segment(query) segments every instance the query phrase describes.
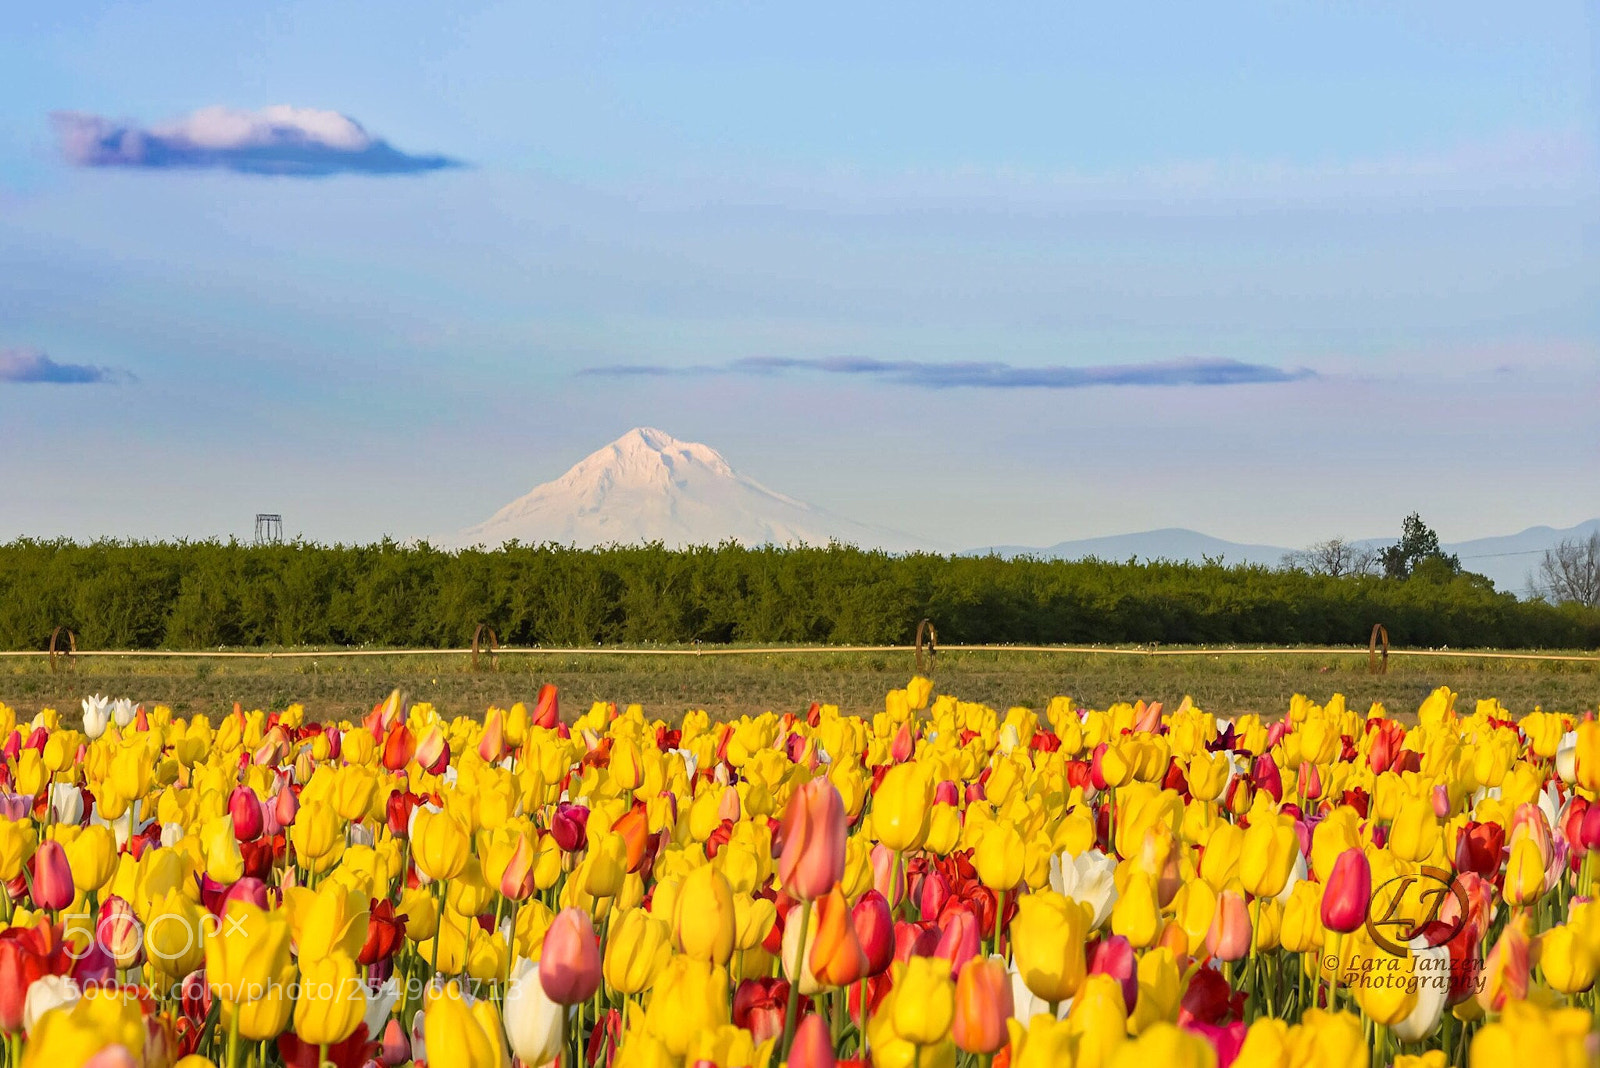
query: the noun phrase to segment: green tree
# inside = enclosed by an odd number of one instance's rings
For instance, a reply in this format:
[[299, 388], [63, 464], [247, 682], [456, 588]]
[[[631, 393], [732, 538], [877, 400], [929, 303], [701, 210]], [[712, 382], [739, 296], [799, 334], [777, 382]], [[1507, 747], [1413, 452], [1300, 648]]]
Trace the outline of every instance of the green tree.
[[1386, 578], [1409, 578], [1423, 561], [1429, 562], [1426, 572], [1430, 578], [1436, 578], [1443, 574], [1447, 577], [1460, 574], [1461, 568], [1458, 556], [1442, 552], [1436, 532], [1425, 524], [1418, 513], [1412, 513], [1405, 518], [1402, 525], [1402, 536], [1399, 542], [1383, 550], [1379, 558]]

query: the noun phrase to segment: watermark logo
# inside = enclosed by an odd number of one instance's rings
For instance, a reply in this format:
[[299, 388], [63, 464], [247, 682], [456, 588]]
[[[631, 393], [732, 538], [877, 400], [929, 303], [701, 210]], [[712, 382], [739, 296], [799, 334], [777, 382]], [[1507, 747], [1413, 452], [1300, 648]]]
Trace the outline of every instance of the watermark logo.
[[[1469, 916], [1469, 901], [1465, 891], [1450, 871], [1433, 867], [1424, 867], [1414, 874], [1398, 876], [1385, 882], [1373, 891], [1365, 929], [1374, 943], [1395, 956], [1405, 956], [1413, 940], [1425, 934], [1430, 945], [1445, 945], [1462, 932]], [[1452, 897], [1457, 905], [1452, 911], [1443, 907]]]

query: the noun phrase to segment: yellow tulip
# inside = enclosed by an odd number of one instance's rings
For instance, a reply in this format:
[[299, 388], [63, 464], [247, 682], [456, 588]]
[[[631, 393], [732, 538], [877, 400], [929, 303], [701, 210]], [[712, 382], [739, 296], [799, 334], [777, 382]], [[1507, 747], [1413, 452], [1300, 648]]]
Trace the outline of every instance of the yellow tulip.
[[1547, 982], [1558, 991], [1567, 994], [1579, 993], [1593, 987], [1596, 976], [1596, 961], [1583, 933], [1568, 924], [1549, 929], [1539, 937], [1538, 964]]
[[949, 1035], [954, 1015], [954, 986], [950, 978], [948, 962], [938, 958], [913, 956], [904, 964], [896, 963], [892, 972], [896, 994], [893, 1007], [892, 1026], [899, 1037], [918, 1046], [930, 1046], [940, 1043]]
[[1089, 918], [1083, 906], [1053, 891], [1038, 891], [1021, 897], [1010, 931], [1016, 967], [1025, 986], [1036, 996], [1053, 1003], [1072, 998], [1084, 981], [1086, 970], [1085, 947]]
[[1299, 856], [1299, 842], [1291, 820], [1282, 817], [1257, 820], [1245, 831], [1240, 853], [1239, 878], [1245, 890], [1256, 897], [1274, 897], [1283, 890]]
[[418, 869], [431, 881], [441, 881], [453, 879], [465, 868], [471, 847], [470, 838], [455, 817], [445, 812], [434, 813], [426, 809], [418, 809], [412, 836], [413, 859]]
[[342, 953], [353, 958], [358, 954], [368, 934], [369, 922], [368, 895], [362, 890], [348, 888], [337, 882], [329, 881], [316, 891], [298, 887], [287, 888], [284, 893], [284, 908], [295, 934], [295, 943], [300, 959], [319, 959], [334, 953]]
[[321, 957], [302, 957], [299, 991], [293, 1014], [295, 1032], [302, 1041], [313, 1044], [334, 1044], [344, 1041], [361, 1023], [368, 1003], [364, 984], [353, 959], [340, 950]]
[[646, 990], [665, 967], [672, 954], [672, 933], [668, 925], [642, 909], [633, 908], [612, 919], [605, 947], [603, 973], [607, 984], [615, 992], [627, 995], [636, 995]]
[[696, 869], [687, 876], [678, 891], [674, 906], [673, 929], [678, 946], [689, 957], [719, 965], [726, 964], [732, 954], [736, 935], [736, 921], [731, 888], [724, 875], [707, 863]]
[[996, 823], [986, 830], [974, 851], [973, 862], [982, 883], [991, 889], [1004, 892], [1014, 889], [1022, 878], [1025, 858], [1023, 840], [1015, 828], [1007, 823]]
[[913, 762], [894, 765], [884, 776], [874, 797], [871, 819], [873, 830], [878, 840], [889, 849], [900, 852], [921, 847], [928, 833], [933, 796], [933, 782], [925, 763]]
[[492, 1003], [479, 1001], [469, 1005], [457, 981], [450, 981], [424, 1005], [424, 1038], [430, 1068], [501, 1068], [506, 1057], [502, 1030]]
[[729, 1023], [728, 978], [726, 971], [719, 966], [683, 954], [671, 958], [662, 973], [657, 977], [645, 1016], [645, 1028], [661, 1041], [675, 1057], [683, 1057], [696, 1035]]
[[275, 988], [287, 984], [285, 973], [290, 971], [289, 959], [291, 930], [284, 913], [266, 911], [248, 902], [234, 901], [229, 903], [219, 923], [207, 925], [204, 951], [207, 981], [214, 996], [225, 1002], [242, 1004], [265, 997]]

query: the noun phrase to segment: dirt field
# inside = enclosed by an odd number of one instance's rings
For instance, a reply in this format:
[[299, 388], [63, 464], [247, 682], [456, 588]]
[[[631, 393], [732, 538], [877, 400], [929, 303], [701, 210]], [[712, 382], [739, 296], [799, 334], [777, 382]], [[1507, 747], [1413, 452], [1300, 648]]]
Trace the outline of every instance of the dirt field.
[[[869, 713], [882, 707], [883, 693], [911, 677], [916, 665], [911, 652], [803, 654], [767, 650], [740, 656], [663, 657], [505, 654], [473, 671], [469, 657], [440, 655], [255, 660], [77, 659], [52, 669], [44, 659], [0, 658], [0, 699], [27, 716], [45, 706], [76, 712], [81, 696], [96, 692], [170, 706], [182, 714], [225, 712], [237, 701], [247, 708], [279, 708], [298, 700], [316, 717], [343, 718], [363, 712], [395, 686], [450, 713], [481, 713], [486, 707], [530, 699], [543, 681], [560, 686], [565, 714], [580, 712], [595, 700], [642, 703], [650, 714], [672, 719], [695, 707], [721, 717], [772, 710], [803, 710], [812, 701], [836, 703], [849, 712]], [[1536, 707], [1577, 712], [1596, 708], [1600, 695], [1600, 663], [1394, 656], [1385, 675], [1369, 674], [1366, 651], [1301, 655], [1209, 655], [1144, 658], [1103, 654], [944, 650], [931, 671], [939, 691], [1003, 708], [1018, 704], [1040, 707], [1054, 694], [1066, 694], [1097, 708], [1125, 698], [1176, 702], [1186, 695], [1215, 714], [1280, 713], [1297, 691], [1320, 700], [1340, 691], [1357, 707], [1380, 700], [1393, 712], [1410, 712], [1436, 685], [1450, 686], [1467, 702], [1497, 696], [1518, 715]]]

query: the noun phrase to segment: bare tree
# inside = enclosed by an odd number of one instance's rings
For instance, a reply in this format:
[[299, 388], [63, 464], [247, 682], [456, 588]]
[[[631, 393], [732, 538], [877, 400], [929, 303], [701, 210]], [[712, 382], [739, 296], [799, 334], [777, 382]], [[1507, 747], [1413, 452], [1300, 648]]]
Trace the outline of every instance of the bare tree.
[[1574, 602], [1592, 607], [1600, 606], [1600, 530], [1585, 539], [1569, 539], [1546, 551], [1530, 584], [1533, 595], [1556, 603]]
[[1338, 577], [1348, 575], [1373, 573], [1377, 569], [1378, 555], [1370, 549], [1357, 545], [1342, 537], [1335, 537], [1314, 544], [1302, 551], [1287, 554], [1282, 561], [1285, 567], [1303, 570], [1310, 573]]

